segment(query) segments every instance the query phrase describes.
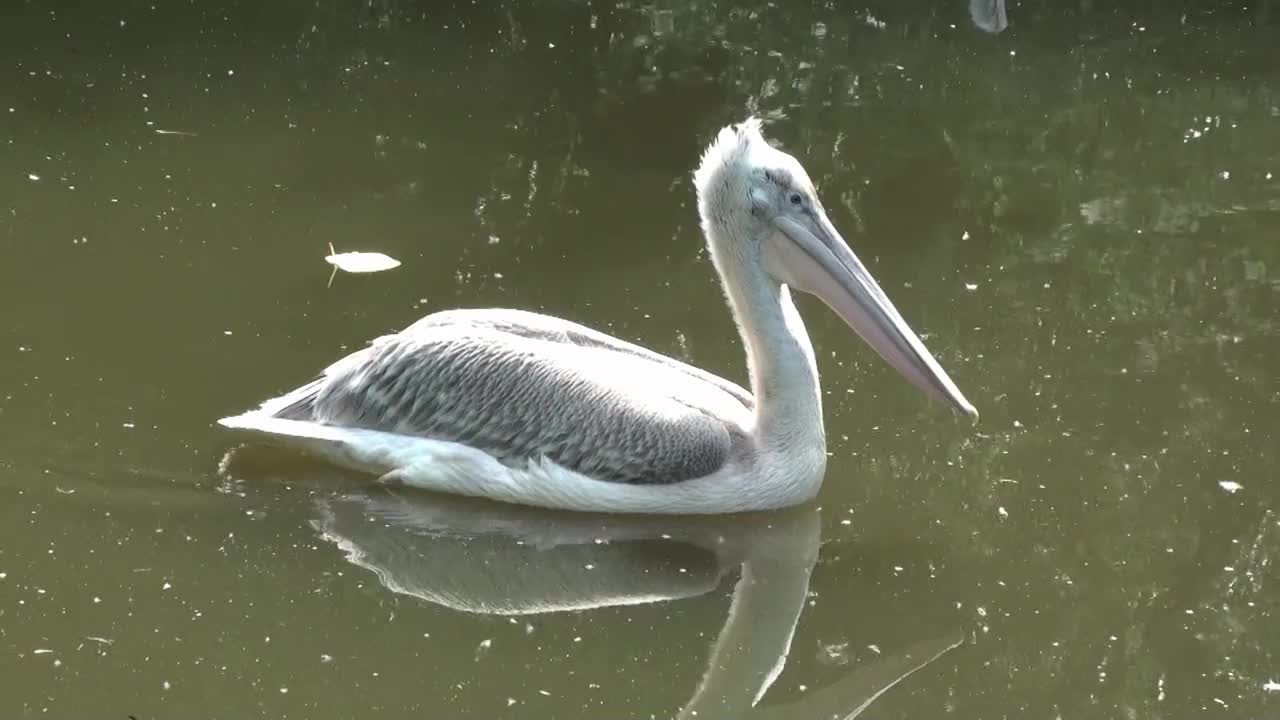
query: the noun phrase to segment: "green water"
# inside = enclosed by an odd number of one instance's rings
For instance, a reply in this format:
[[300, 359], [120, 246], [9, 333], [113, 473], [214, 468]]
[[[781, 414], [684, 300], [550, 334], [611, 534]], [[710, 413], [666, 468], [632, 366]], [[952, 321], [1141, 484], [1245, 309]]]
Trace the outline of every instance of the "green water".
[[[964, 3], [569, 2], [14, 2], [0, 10], [0, 709], [3, 717], [698, 718], [1262, 718], [1280, 715], [1280, 488], [1280, 41], [1280, 15], [1266, 3], [1019, 3], [999, 35], [975, 29]], [[583, 322], [742, 381], [742, 352], [700, 239], [689, 174], [714, 130], [751, 112], [809, 169], [835, 223], [983, 416], [976, 429], [927, 403], [814, 299], [799, 301], [820, 359], [831, 460], [817, 504], [768, 517], [691, 519], [586, 518], [365, 488], [357, 479], [267, 453], [220, 472], [233, 440], [212, 422], [298, 384], [339, 355], [438, 308], [498, 305], [538, 310]], [[328, 247], [386, 252], [405, 264], [389, 273], [329, 277]]]

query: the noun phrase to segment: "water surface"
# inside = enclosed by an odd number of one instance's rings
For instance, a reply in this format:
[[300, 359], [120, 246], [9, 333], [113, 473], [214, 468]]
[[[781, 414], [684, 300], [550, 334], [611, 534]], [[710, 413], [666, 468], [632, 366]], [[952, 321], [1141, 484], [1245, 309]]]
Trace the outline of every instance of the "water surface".
[[[1280, 712], [1278, 448], [1280, 325], [1280, 21], [1267, 3], [1012, 3], [1003, 32], [979, 29], [965, 3], [904, 2], [816, 8], [803, 3], [391, 2], [9, 3], [0, 16], [0, 477], [0, 714], [15, 717], [430, 717], [477, 718], [862, 717], [1257, 718]], [[742, 352], [700, 240], [689, 174], [714, 130], [751, 112], [809, 169], [837, 225], [983, 416], [976, 429], [929, 404], [811, 297], [800, 300], [820, 360], [831, 460], [816, 505], [769, 517], [689, 520], [583, 518], [369, 489], [356, 479], [269, 453], [220, 472], [232, 439], [212, 422], [299, 383], [339, 355], [438, 308], [503, 304], [579, 320], [742, 381]], [[405, 265], [384, 274], [328, 278], [327, 247], [386, 251]]]

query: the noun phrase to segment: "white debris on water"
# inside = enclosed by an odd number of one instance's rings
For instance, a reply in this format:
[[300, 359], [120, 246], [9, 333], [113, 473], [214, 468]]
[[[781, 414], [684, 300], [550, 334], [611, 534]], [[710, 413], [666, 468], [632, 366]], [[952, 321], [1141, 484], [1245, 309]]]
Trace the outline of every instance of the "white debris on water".
[[345, 252], [343, 253], [332, 253], [324, 258], [325, 260], [339, 269], [352, 273], [365, 273], [378, 272], [392, 269], [401, 265], [401, 262], [382, 253], [374, 252]]
[[830, 666], [846, 666], [850, 662], [849, 651], [849, 644], [846, 640], [845, 642], [822, 644], [819, 649], [818, 660], [822, 664]]
[[1270, 680], [1265, 682], [1262, 687], [1264, 691], [1269, 692], [1280, 692], [1280, 683], [1274, 680]]
[[1244, 488], [1240, 483], [1230, 480], [1221, 480], [1218, 484], [1226, 492], [1233, 494]]
[[352, 273], [367, 273], [378, 272], [392, 269], [401, 265], [401, 262], [382, 253], [370, 252], [351, 252], [337, 253], [332, 243], [329, 243], [330, 255], [326, 256], [324, 260], [334, 266], [328, 280], [328, 286], [331, 286], [334, 278], [339, 269]]
[[479, 643], [475, 652], [474, 658], [477, 662], [483, 658], [485, 654], [489, 651], [492, 645], [492, 639], [485, 639]]

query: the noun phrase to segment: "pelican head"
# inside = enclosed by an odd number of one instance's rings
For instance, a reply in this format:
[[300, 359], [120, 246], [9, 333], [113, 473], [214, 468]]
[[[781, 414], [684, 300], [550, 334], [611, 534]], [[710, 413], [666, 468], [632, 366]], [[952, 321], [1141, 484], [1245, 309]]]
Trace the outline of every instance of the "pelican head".
[[694, 176], [702, 225], [715, 265], [728, 284], [734, 281], [788, 286], [819, 297], [900, 374], [931, 397], [976, 420], [978, 413], [943, 370], [829, 220], [806, 171], [794, 157], [771, 146], [762, 135], [759, 119], [752, 118], [738, 125], [723, 128], [705, 152]]

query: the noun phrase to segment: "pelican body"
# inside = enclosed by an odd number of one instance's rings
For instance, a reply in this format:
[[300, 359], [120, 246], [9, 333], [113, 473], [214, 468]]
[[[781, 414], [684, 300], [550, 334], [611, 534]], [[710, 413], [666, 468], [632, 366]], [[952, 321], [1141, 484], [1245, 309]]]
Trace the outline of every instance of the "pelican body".
[[794, 157], [771, 146], [762, 135], [758, 119], [723, 128], [704, 153], [694, 176], [702, 230], [746, 351], [751, 390], [679, 361], [560, 318], [512, 309], [471, 309], [436, 312], [333, 363], [318, 378], [249, 412], [219, 422], [310, 453], [347, 468], [378, 475], [381, 482], [549, 508], [598, 512], [700, 514], [776, 509], [809, 501], [819, 490], [827, 461], [818, 371], [809, 337], [791, 298], [791, 288], [817, 295], [899, 372], [928, 395], [975, 419], [977, 414], [832, 225], [806, 172]]

